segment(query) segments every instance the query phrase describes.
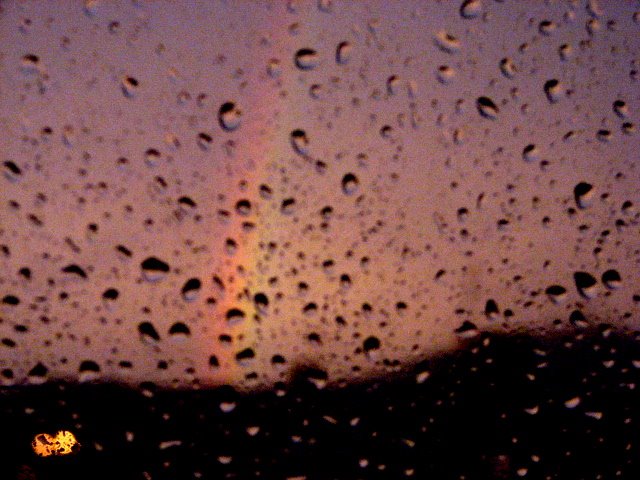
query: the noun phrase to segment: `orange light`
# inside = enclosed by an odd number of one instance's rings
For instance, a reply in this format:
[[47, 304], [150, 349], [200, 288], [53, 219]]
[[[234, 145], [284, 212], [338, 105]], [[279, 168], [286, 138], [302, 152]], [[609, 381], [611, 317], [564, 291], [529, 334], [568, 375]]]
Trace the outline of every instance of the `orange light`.
[[58, 431], [55, 436], [45, 433], [37, 434], [32, 442], [32, 447], [35, 453], [40, 456], [45, 457], [53, 455], [66, 455], [75, 452], [79, 449], [80, 445], [73, 434], [68, 431]]

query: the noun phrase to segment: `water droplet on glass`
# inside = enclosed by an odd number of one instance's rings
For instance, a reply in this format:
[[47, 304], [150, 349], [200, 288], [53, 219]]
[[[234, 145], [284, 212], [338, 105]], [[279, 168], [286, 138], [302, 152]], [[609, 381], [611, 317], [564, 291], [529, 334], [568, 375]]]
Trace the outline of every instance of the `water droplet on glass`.
[[523, 159], [528, 162], [531, 162], [539, 160], [540, 154], [538, 147], [533, 144], [528, 144], [530, 145], [525, 146], [523, 150], [522, 155]]
[[577, 291], [579, 292], [579, 294], [586, 298], [592, 298], [596, 295], [597, 289], [597, 280], [592, 275], [587, 272], [577, 271], [573, 276]]
[[455, 73], [454, 69], [446, 65], [443, 65], [438, 68], [437, 73], [437, 78], [439, 82], [446, 85], [451, 83], [455, 77]]
[[558, 49], [558, 53], [562, 61], [565, 61], [569, 60], [573, 53], [573, 49], [571, 45], [569, 44], [562, 44]]
[[32, 54], [27, 54], [22, 57], [21, 62], [21, 69], [23, 73], [28, 74], [32, 74], [40, 72], [40, 59], [38, 55]]
[[625, 118], [629, 115], [629, 110], [627, 104], [622, 100], [616, 100], [613, 104], [613, 111], [621, 118]]
[[352, 44], [346, 41], [342, 41], [338, 46], [336, 50], [336, 60], [338, 64], [344, 64], [348, 63], [351, 57], [352, 51], [353, 49]]
[[155, 257], [149, 257], [141, 262], [141, 267], [144, 279], [148, 281], [153, 282], [158, 281], [164, 279], [169, 271], [169, 265], [165, 262]]
[[343, 192], [347, 195], [351, 195], [357, 192], [359, 185], [359, 181], [357, 177], [352, 173], [348, 173], [343, 176], [341, 184], [342, 184], [342, 188]]
[[565, 401], [564, 404], [566, 408], [571, 409], [576, 408], [581, 402], [581, 398], [578, 396], [572, 398]]
[[501, 72], [506, 78], [513, 78], [515, 75], [517, 70], [515, 65], [512, 59], [506, 57], [501, 60], [499, 65]]
[[22, 170], [13, 161], [7, 160], [3, 162], [3, 173], [6, 179], [13, 183], [18, 181], [22, 175]]
[[241, 122], [242, 112], [234, 102], [226, 102], [222, 104], [219, 110], [218, 115], [219, 122], [223, 129], [227, 131], [231, 131], [235, 130], [240, 126]]
[[309, 140], [305, 131], [301, 129], [296, 129], [291, 132], [290, 137], [291, 143], [293, 148], [295, 152], [301, 155], [308, 155], [309, 151], [308, 147], [309, 145]]
[[124, 76], [121, 81], [121, 89], [125, 97], [130, 98], [134, 97], [139, 86], [139, 83], [137, 79], [131, 76]]
[[556, 304], [562, 303], [567, 297], [567, 289], [559, 285], [552, 285], [546, 288], [545, 293], [552, 302]]
[[544, 35], [547, 36], [551, 35], [557, 29], [557, 25], [555, 22], [548, 20], [544, 20], [539, 23], [539, 32]]
[[543, 88], [546, 95], [550, 103], [557, 103], [561, 99], [562, 93], [562, 86], [560, 82], [556, 79], [551, 79], [546, 81]]
[[144, 160], [147, 165], [152, 166], [156, 166], [159, 162], [161, 158], [161, 154], [160, 153], [157, 149], [153, 148], [150, 148], [145, 151], [144, 156]]
[[295, 64], [299, 69], [304, 70], [310, 70], [318, 66], [319, 62], [319, 56], [315, 50], [308, 48], [302, 48], [297, 51], [294, 58]]
[[181, 290], [181, 295], [185, 301], [190, 302], [196, 299], [201, 288], [201, 281], [197, 278], [192, 278], [187, 280], [183, 286]]
[[386, 84], [387, 86], [387, 91], [389, 95], [395, 95], [399, 92], [400, 86], [400, 78], [396, 75], [391, 75], [387, 80]]
[[436, 46], [446, 53], [453, 53], [458, 52], [461, 46], [461, 43], [459, 39], [453, 35], [444, 31], [440, 31], [442, 32], [437, 33], [434, 39]]
[[492, 120], [496, 119], [499, 112], [498, 106], [489, 97], [483, 96], [476, 99], [476, 105], [479, 113], [484, 117]]
[[593, 200], [595, 194], [595, 190], [591, 184], [584, 182], [579, 182], [574, 188], [574, 198], [576, 203], [579, 208], [584, 209], [590, 206]]
[[618, 271], [614, 270], [615, 269], [611, 269], [606, 271], [602, 275], [602, 282], [605, 286], [607, 288], [612, 290], [620, 288], [622, 285], [622, 280], [621, 276]]
[[243, 322], [246, 316], [244, 311], [237, 308], [232, 308], [227, 311], [226, 315], [226, 319], [227, 323], [231, 326], [239, 324]]
[[463, 18], [468, 19], [476, 18], [481, 14], [482, 10], [482, 4], [481, 0], [467, 0], [463, 2], [460, 8], [460, 14]]
[[138, 325], [138, 331], [142, 342], [148, 344], [154, 344], [160, 341], [160, 337], [157, 331], [152, 323], [147, 321], [143, 322]]

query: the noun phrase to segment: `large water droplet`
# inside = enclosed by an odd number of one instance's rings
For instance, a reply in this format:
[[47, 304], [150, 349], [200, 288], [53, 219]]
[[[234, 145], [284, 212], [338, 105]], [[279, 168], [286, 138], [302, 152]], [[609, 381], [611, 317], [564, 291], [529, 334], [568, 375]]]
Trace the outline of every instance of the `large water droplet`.
[[476, 105], [479, 113], [484, 117], [492, 120], [496, 119], [499, 112], [498, 106], [490, 98], [485, 96], [482, 96], [476, 99]]
[[318, 66], [319, 62], [319, 56], [315, 50], [310, 48], [302, 48], [297, 51], [294, 58], [295, 64], [299, 69], [304, 70], [310, 70]]
[[219, 122], [223, 129], [227, 131], [231, 131], [235, 130], [240, 126], [241, 122], [242, 112], [234, 102], [226, 102], [222, 104], [219, 110], [218, 115]]
[[546, 95], [550, 103], [557, 103], [561, 99], [562, 93], [563, 88], [561, 83], [556, 79], [551, 79], [546, 81], [543, 88]]
[[517, 71], [516, 67], [512, 59], [506, 57], [501, 60], [499, 65], [501, 72], [505, 77], [510, 79], [514, 77]]
[[125, 97], [130, 98], [134, 97], [139, 86], [139, 83], [137, 79], [131, 76], [124, 76], [121, 81], [121, 89]]
[[357, 192], [359, 185], [359, 181], [357, 177], [352, 173], [348, 173], [343, 176], [341, 184], [343, 192], [347, 195], [351, 195]]
[[576, 203], [579, 208], [584, 209], [590, 206], [593, 200], [594, 196], [594, 189], [592, 185], [588, 183], [584, 182], [579, 182], [574, 188], [574, 198]]
[[439, 82], [446, 85], [451, 83], [455, 77], [455, 73], [454, 69], [446, 65], [443, 65], [438, 68], [437, 73], [437, 78]]
[[153, 282], [158, 281], [164, 279], [169, 271], [169, 265], [165, 262], [155, 257], [149, 257], [141, 262], [141, 267], [144, 278], [148, 281]]
[[531, 162], [539, 160], [540, 156], [539, 150], [537, 146], [533, 144], [528, 144], [530, 145], [525, 146], [523, 150], [522, 155], [523, 159], [528, 162]]
[[344, 64], [348, 63], [351, 57], [352, 52], [353, 48], [351, 43], [346, 41], [342, 41], [338, 46], [336, 50], [336, 60], [338, 64]]
[[447, 53], [453, 53], [458, 52], [461, 46], [461, 43], [459, 39], [453, 35], [444, 31], [440, 31], [434, 38], [434, 42], [438, 48]]
[[482, 4], [481, 0], [465, 0], [460, 8], [460, 15], [466, 19], [470, 19], [478, 17], [482, 12]]
[[305, 131], [301, 129], [296, 129], [291, 132], [290, 137], [291, 143], [293, 148], [295, 152], [301, 155], [308, 155], [309, 151], [308, 147], [309, 145], [309, 140]]
[[575, 272], [573, 276], [576, 288], [581, 295], [586, 298], [592, 298], [596, 295], [597, 287], [597, 280], [590, 274], [587, 272], [579, 271]]
[[602, 282], [606, 288], [613, 290], [622, 287], [622, 280], [621, 276], [617, 270], [611, 269], [606, 271], [602, 275]]

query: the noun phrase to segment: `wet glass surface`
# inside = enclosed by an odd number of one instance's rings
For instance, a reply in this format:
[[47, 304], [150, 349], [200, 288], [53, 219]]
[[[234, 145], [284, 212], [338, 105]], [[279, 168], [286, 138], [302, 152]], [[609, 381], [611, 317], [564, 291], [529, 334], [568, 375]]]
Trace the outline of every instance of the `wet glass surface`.
[[[8, 478], [399, 478], [634, 478], [637, 466], [638, 268], [640, 256], [638, 151], [640, 3], [636, 1], [338, 1], [120, 1], [0, 2], [0, 404]], [[80, 445], [64, 455], [37, 456], [30, 442], [50, 443], [58, 431], [74, 433]]]

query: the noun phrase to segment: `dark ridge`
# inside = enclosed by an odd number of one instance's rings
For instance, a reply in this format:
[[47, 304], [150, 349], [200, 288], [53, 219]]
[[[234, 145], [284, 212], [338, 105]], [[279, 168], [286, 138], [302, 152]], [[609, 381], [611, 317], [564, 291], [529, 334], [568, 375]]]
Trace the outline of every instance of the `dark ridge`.
[[[3, 453], [2, 478], [69, 479], [287, 478], [330, 479], [431, 478], [435, 479], [588, 478], [638, 478], [638, 466], [640, 381], [638, 333], [621, 332], [604, 325], [543, 338], [525, 335], [503, 336], [481, 333], [463, 345], [459, 351], [437, 358], [425, 359], [403, 374], [395, 374], [381, 380], [324, 387], [327, 373], [315, 366], [295, 365], [288, 388], [283, 383], [274, 390], [242, 394], [227, 386], [211, 390], [164, 391], [147, 384], [145, 394], [111, 384], [46, 384], [0, 389], [0, 419], [4, 433], [0, 438], [0, 449]], [[52, 458], [36, 458], [29, 445], [35, 434], [59, 430], [73, 430], [83, 447], [75, 455]], [[29, 470], [31, 477], [19, 476]]]

